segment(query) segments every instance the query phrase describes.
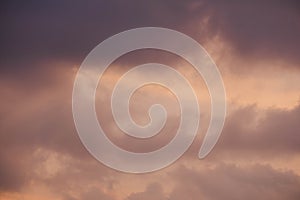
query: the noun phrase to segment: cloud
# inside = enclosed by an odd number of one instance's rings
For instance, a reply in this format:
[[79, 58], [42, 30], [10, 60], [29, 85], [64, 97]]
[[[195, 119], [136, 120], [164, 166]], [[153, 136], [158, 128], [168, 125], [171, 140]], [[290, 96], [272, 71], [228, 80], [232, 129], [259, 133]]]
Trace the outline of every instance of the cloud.
[[0, 166], [0, 178], [1, 176], [0, 183], [0, 192], [7, 191], [20, 191], [20, 190], [25, 183], [26, 181], [26, 175], [25, 171], [19, 169], [19, 164], [21, 164], [13, 159], [6, 158], [7, 155], [0, 155], [0, 161], [1, 159]]
[[300, 185], [300, 177], [289, 171], [278, 171], [266, 165], [249, 165], [245, 167], [229, 164], [221, 163], [214, 168], [201, 171], [194, 170], [183, 167], [179, 168], [176, 172], [172, 173], [177, 185], [170, 195], [170, 199], [175, 200], [184, 198], [193, 199], [197, 199], [201, 198], [209, 200], [230, 199], [234, 200], [239, 199], [251, 200], [254, 199], [293, 199], [297, 200], [300, 196], [300, 193], [298, 189]]
[[141, 192], [133, 193], [129, 195], [130, 196], [125, 199], [127, 200], [147, 200], [160, 199], [164, 199], [166, 198], [163, 191], [163, 187], [158, 183], [153, 183], [148, 185], [145, 191]]
[[82, 195], [80, 196], [82, 197], [78, 198], [78, 200], [80, 199], [97, 200], [113, 200], [113, 198], [109, 196], [104, 193], [98, 188], [94, 188], [96, 187], [92, 188], [88, 191]]
[[202, 11], [207, 12], [209, 17], [207, 22], [208, 28], [213, 33], [218, 34], [231, 44], [236, 49], [235, 54], [252, 58], [261, 59], [268, 59], [273, 58], [296, 62], [292, 66], [299, 66], [299, 61], [298, 57], [300, 44], [297, 38], [300, 33], [300, 17], [299, 13], [300, 5], [297, 1], [287, 1], [283, 2], [278, 0], [274, 1], [264, 0], [266, 1], [253, 1], [249, 2], [239, 1], [235, 1], [225, 2], [217, 0], [215, 1], [207, 1], [195, 8], [200, 12]]
[[23, 4], [12, 2], [3, 2], [1, 8], [1, 22], [2, 27], [1, 38], [1, 60], [2, 72], [24, 72], [43, 61], [68, 61], [80, 63], [91, 49], [108, 37], [122, 31], [132, 28], [148, 26], [160, 26], [181, 31], [190, 35], [202, 43], [217, 36], [221, 37], [234, 49], [237, 55], [259, 59], [282, 59], [286, 61], [293, 61], [299, 64], [299, 42], [298, 37], [300, 33], [299, 14], [299, 2], [290, 0], [286, 1], [254, 1], [248, 2], [236, 1], [224, 2], [219, 0], [209, 1], [197, 1], [193, 0], [183, 1], [157, 1], [143, 2], [137, 1], [125, 2], [117, 0], [113, 1], [65, 1], [50, 1], [44, 2], [34, 1]]
[[[62, 199], [99, 199], [107, 200], [116, 199], [114, 195], [126, 200], [149, 199], [182, 199], [188, 196], [192, 199], [287, 199], [299, 199], [299, 176], [290, 171], [282, 171], [262, 164], [261, 158], [272, 158], [288, 159], [290, 155], [298, 156], [300, 148], [299, 125], [300, 105], [288, 110], [273, 108], [266, 110], [253, 106], [242, 107], [230, 113], [227, 119], [225, 128], [209, 162], [213, 163], [214, 167], [203, 166], [192, 169], [188, 159], [184, 157], [171, 167], [155, 174], [160, 178], [152, 178], [151, 183], [143, 192], [140, 185], [146, 184], [145, 176], [127, 176], [131, 184], [119, 182], [125, 175], [107, 168], [93, 159], [80, 142], [73, 123], [71, 107], [72, 86], [77, 67], [91, 49], [100, 42], [112, 35], [130, 28], [145, 26], [161, 26], [178, 30], [188, 34], [205, 45], [209, 42], [215, 48], [221, 48], [216, 37], [226, 44], [225, 61], [229, 53], [243, 61], [249, 59], [242, 67], [237, 61], [230, 64], [249, 70], [261, 59], [267, 62], [263, 65], [257, 65], [259, 69], [266, 67], [274, 68], [271, 61], [278, 59], [285, 63], [286, 68], [276, 69], [281, 76], [283, 71], [288, 72], [279, 84], [283, 88], [276, 90], [271, 88], [270, 92], [276, 97], [290, 86], [298, 83], [295, 77], [291, 83], [290, 70], [292, 66], [299, 66], [299, 3], [295, 1], [253, 1], [249, 2], [235, 1], [226, 2], [218, 1], [129, 1], [59, 1], [1, 2], [0, 22], [2, 29], [0, 36], [0, 87], [1, 93], [0, 116], [0, 196], [5, 193], [22, 195], [29, 194], [28, 199], [33, 199], [31, 193], [39, 199], [50, 194]], [[161, 61], [179, 61], [175, 56], [149, 51], [129, 56], [119, 63], [122, 70], [129, 65], [157, 59]], [[236, 80], [233, 89], [241, 89], [243, 98], [249, 98], [243, 93], [248, 93], [251, 85], [256, 90], [261, 90], [261, 83], [271, 81], [270, 76], [263, 76], [258, 84], [254, 78], [243, 88]], [[131, 140], [122, 138], [121, 145], [148, 150], [153, 147], [148, 142], [133, 144]], [[103, 112], [105, 126], [115, 134], [119, 132], [106, 112]], [[231, 164], [218, 164], [218, 159], [236, 163], [240, 157], [247, 158], [248, 167]], [[170, 137], [162, 136], [151, 143], [162, 146]], [[171, 125], [165, 130], [173, 134], [175, 120], [171, 119]], [[139, 103], [134, 109], [140, 113], [135, 118], [140, 119], [139, 115], [144, 108]], [[162, 180], [160, 175], [173, 171], [168, 178]], [[273, 105], [272, 99], [268, 96], [266, 105]], [[180, 163], [189, 163], [186, 167], [177, 168]], [[166, 184], [176, 185], [171, 192], [167, 192], [172, 186]], [[292, 94], [296, 92], [298, 87], [293, 87]], [[193, 75], [184, 68], [177, 68]], [[255, 104], [256, 99], [247, 99]], [[270, 83], [267, 88], [277, 86]], [[37, 192], [41, 186], [45, 189]], [[252, 161], [259, 164], [250, 165]], [[279, 81], [276, 76], [273, 81]], [[107, 96], [106, 90], [102, 95]], [[222, 157], [226, 154], [231, 156]]]
[[224, 129], [219, 142], [216, 146], [215, 152], [220, 154], [224, 151], [227, 153], [241, 155], [250, 154], [253, 156], [269, 156], [273, 157], [284, 155], [298, 155], [300, 152], [300, 139], [298, 134], [300, 131], [299, 121], [300, 111], [300, 105], [298, 105], [290, 110], [271, 108], [264, 111], [258, 109], [254, 106], [249, 106], [241, 108], [230, 114], [227, 118]]
[[[287, 199], [295, 200], [300, 197], [300, 193], [298, 189], [300, 185], [300, 177], [291, 171], [287, 171], [277, 170], [268, 165], [254, 164], [246, 165], [226, 164], [221, 162], [214, 165], [214, 167], [193, 168], [182, 166], [175, 168], [172, 172], [168, 173], [168, 177], [161, 181], [161, 184], [157, 183], [149, 184], [147, 188], [142, 192], [135, 192], [129, 195], [126, 200], [155, 199], [175, 200], [188, 199], [205, 199], [209, 200], [230, 199], [234, 200], [241, 199], [249, 200], [256, 199], [272, 199], [276, 200]], [[163, 192], [163, 188], [166, 188], [164, 184], [174, 185], [173, 189], [167, 194]]]

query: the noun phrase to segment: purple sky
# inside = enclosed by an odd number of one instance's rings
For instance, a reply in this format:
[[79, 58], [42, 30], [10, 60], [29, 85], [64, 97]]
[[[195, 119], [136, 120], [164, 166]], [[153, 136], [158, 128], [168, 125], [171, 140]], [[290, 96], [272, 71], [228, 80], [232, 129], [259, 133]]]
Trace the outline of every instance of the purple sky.
[[[138, 1], [95, 1], [59, 0], [61, 1], [2, 1], [0, 8], [0, 22], [1, 26], [0, 41], [0, 89], [1, 93], [0, 114], [0, 200], [83, 200], [151, 200], [156, 199], [179, 200], [183, 199], [228, 200], [251, 199], [294, 200], [300, 199], [300, 42], [300, 3], [296, 0], [281, 0], [226, 1], [216, 0], [198, 1], [194, 0]], [[122, 173], [111, 169], [96, 161], [86, 150], [79, 140], [72, 117], [72, 91], [75, 75], [82, 61], [93, 48], [108, 37], [128, 29], [148, 26], [153, 26], [169, 28], [182, 32], [192, 37], [205, 47], [218, 66], [223, 77], [227, 94], [228, 112], [223, 132], [215, 148], [205, 160], [197, 160], [197, 154], [207, 128], [210, 115], [209, 95], [202, 79], [187, 62], [170, 53], [154, 50], [143, 50], [132, 52], [118, 58], [106, 72], [97, 90], [96, 104], [99, 121], [109, 133], [108, 137], [116, 144], [123, 148], [138, 152], [152, 151], [163, 146], [173, 137], [178, 126], [178, 106], [174, 97], [164, 88], [146, 86], [134, 94], [130, 106], [133, 118], [138, 123], [143, 124], [148, 122], [147, 109], [154, 103], [162, 103], [169, 112], [167, 123], [161, 133], [148, 141], [133, 139], [124, 135], [115, 125], [109, 105], [112, 88], [120, 76], [134, 66], [149, 62], [157, 62], [169, 65], [183, 74], [197, 90], [201, 112], [200, 130], [196, 139], [188, 151], [174, 164], [162, 170], [152, 173], [137, 175]]]

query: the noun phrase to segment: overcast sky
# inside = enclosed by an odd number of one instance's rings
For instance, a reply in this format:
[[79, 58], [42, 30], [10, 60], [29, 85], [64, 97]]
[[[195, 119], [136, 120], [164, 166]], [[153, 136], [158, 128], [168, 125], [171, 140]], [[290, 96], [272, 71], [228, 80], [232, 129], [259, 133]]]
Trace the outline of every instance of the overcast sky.
[[[296, 0], [256, 0], [248, 1], [234, 0], [230, 1], [212, 0], [162, 0], [144, 1], [139, 0], [83, 1], [75, 0], [13, 1], [1, 1], [0, 10], [0, 89], [1, 93], [0, 108], [0, 200], [142, 200], [165, 199], [169, 200], [194, 199], [217, 200], [263, 199], [282, 200], [300, 200], [300, 11], [300, 3]], [[157, 62], [170, 65], [183, 74], [197, 90], [202, 115], [198, 136], [188, 151], [174, 164], [162, 170], [152, 173], [137, 175], [122, 173], [106, 167], [91, 156], [80, 142], [72, 117], [72, 89], [76, 73], [87, 54], [97, 45], [108, 37], [128, 29], [148, 26], [163, 27], [173, 29], [186, 34], [198, 41], [206, 49], [218, 66], [223, 78], [227, 95], [227, 117], [221, 137], [213, 151], [203, 160], [197, 160], [197, 154], [207, 128], [210, 115], [209, 95], [202, 79], [188, 63], [175, 55], [167, 52], [151, 50], [141, 50], [124, 55], [115, 61], [102, 79], [97, 90], [96, 106], [99, 121], [114, 143], [125, 149], [138, 152], [152, 151], [165, 145], [174, 135], [178, 126], [178, 106], [176, 100], [165, 88], [153, 87], [144, 87], [136, 93], [131, 101], [131, 110], [133, 119], [142, 124], [148, 122], [147, 109], [154, 103], [160, 102], [165, 106], [170, 116], [161, 134], [147, 141], [135, 139], [126, 136], [119, 130], [114, 122], [110, 108], [110, 94], [118, 78], [133, 66], [149, 62]]]

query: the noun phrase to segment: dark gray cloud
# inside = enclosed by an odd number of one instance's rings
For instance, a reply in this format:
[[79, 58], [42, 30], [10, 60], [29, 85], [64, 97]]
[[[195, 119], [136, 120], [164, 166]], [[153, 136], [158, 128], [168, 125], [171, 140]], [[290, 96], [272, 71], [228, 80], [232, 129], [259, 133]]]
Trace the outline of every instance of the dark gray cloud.
[[170, 5], [161, 4], [157, 1], [151, 2], [143, 1], [145, 2], [135, 1], [128, 2], [120, 1], [67, 1], [32, 1], [25, 3], [8, 2], [3, 5], [1, 21], [4, 30], [1, 34], [2, 38], [1, 57], [4, 64], [12, 62], [21, 65], [28, 61], [32, 64], [41, 60], [75, 60], [81, 62], [88, 52], [100, 42], [106, 38], [121, 31], [136, 27], [144, 26], [159, 25], [162, 20], [160, 20], [161, 13]]
[[2, 155], [5, 153], [1, 153], [0, 156], [0, 161], [1, 159], [0, 166], [0, 178], [1, 176], [0, 183], [0, 192], [5, 191], [19, 191], [26, 181], [26, 175], [25, 171], [19, 169], [18, 165], [22, 163], [11, 158], [6, 158], [10, 156], [6, 155]]
[[295, 200], [300, 197], [299, 187], [300, 185], [300, 177], [292, 172], [277, 170], [267, 165], [254, 164], [246, 166], [233, 165], [233, 164], [218, 163], [215, 167], [195, 170], [182, 166], [177, 168], [169, 174], [169, 181], [174, 185], [175, 185], [170, 194], [165, 194], [161, 191], [164, 187], [161, 184], [155, 183], [150, 184], [144, 192], [133, 193], [127, 198], [128, 200], [161, 199], [171, 200], [192, 199], [204, 199], [211, 200], [228, 199], [234, 200], [243, 199], [247, 200], [260, 199], [272, 199], [277, 200], [286, 199]]
[[299, 199], [300, 195], [299, 189], [300, 183], [300, 177], [297, 175], [289, 171], [278, 171], [269, 166], [263, 165], [250, 165], [246, 167], [228, 164], [224, 164], [220, 163], [215, 168], [197, 171], [183, 167], [178, 169], [175, 173], [172, 174], [175, 178], [177, 185], [171, 194], [170, 199], [174, 200], [186, 198], [191, 199], [205, 199], [210, 200], [229, 199], [234, 200], [243, 199], [247, 200], [258, 199], [275, 199], [273, 200], [289, 199], [294, 200]]
[[[224, 2], [219, 0], [209, 1], [197, 1], [193, 0], [183, 1], [121, 1], [117, 0], [109, 1], [96, 1], [91, 0], [85, 1], [71, 1], [67, 0], [59, 1], [40, 1], [32, 0], [25, 3], [14, 1], [2, 1], [0, 8], [0, 23], [1, 27], [0, 40], [0, 65], [1, 79], [6, 80], [11, 84], [18, 82], [22, 85], [28, 85], [27, 91], [35, 92], [36, 87], [45, 88], [57, 81], [54, 71], [58, 68], [79, 66], [87, 54], [98, 44], [109, 36], [131, 28], [147, 26], [160, 26], [177, 30], [186, 33], [205, 45], [205, 41], [218, 35], [229, 44], [234, 51], [234, 55], [239, 56], [239, 59], [270, 60], [278, 59], [284, 61], [286, 66], [299, 66], [299, 38], [300, 33], [299, 16], [299, 2], [290, 0], [286, 1], [253, 1], [249, 2], [237, 1]], [[124, 60], [137, 60], [156, 61], [159, 56], [149, 59], [137, 56], [129, 56]], [[176, 59], [165, 55], [165, 59]], [[202, 21], [207, 21], [204, 26]], [[222, 63], [217, 64], [222, 67]]]
[[198, 7], [209, 11], [208, 28], [213, 32], [219, 34], [231, 43], [235, 49], [235, 53], [238, 55], [259, 59], [268, 59], [273, 58], [296, 62], [293, 65], [299, 66], [299, 62], [300, 44], [298, 38], [300, 34], [300, 4], [296, 1], [283, 1], [279, 0], [271, 1], [267, 0], [259, 1], [231, 1], [227, 2], [216, 0], [218, 1], [209, 1], [202, 6]]
[[227, 118], [223, 132], [214, 152], [217, 154], [224, 154], [221, 152], [232, 154], [250, 155], [259, 157], [270, 156], [274, 158], [279, 157], [282, 155], [298, 155], [300, 152], [300, 139], [299, 135], [300, 131], [300, 126], [299, 122], [300, 116], [300, 104], [293, 109], [287, 110], [274, 108], [263, 111], [260, 110], [254, 106], [250, 106], [241, 108], [231, 114]]
[[[80, 63], [90, 50], [106, 38], [121, 31], [136, 27], [149, 26], [161, 26], [185, 32], [200, 41], [204, 41], [208, 38], [219, 35], [230, 43], [236, 50], [237, 54], [263, 59], [271, 57], [281, 58], [287, 61], [295, 60], [299, 64], [298, 56], [299, 52], [300, 19], [299, 14], [300, 7], [298, 1], [282, 1], [278, 0], [272, 1], [232, 1], [226, 2], [217, 0], [211, 1], [129, 1], [73, 1], [66, 0], [62, 1], [28, 1], [24, 3], [13, 1], [2, 1], [0, 22], [1, 26], [1, 66], [2, 70], [16, 73], [20, 71], [26, 72], [31, 68], [38, 67], [41, 61], [60, 60]], [[207, 20], [206, 26], [202, 28], [201, 21]], [[17, 69], [10, 67], [17, 65]]]

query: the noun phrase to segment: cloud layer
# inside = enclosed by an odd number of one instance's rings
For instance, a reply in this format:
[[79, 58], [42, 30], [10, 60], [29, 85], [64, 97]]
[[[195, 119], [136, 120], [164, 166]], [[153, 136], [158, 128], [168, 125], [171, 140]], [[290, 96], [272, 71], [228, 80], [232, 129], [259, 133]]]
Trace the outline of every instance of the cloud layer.
[[[0, 53], [0, 200], [35, 199], [43, 200], [54, 199], [69, 200], [90, 199], [117, 200], [162, 199], [175, 200], [184, 198], [213, 200], [226, 199], [299, 199], [300, 177], [300, 135], [300, 110], [299, 99], [295, 99], [299, 95], [300, 75], [299, 66], [300, 4], [294, 0], [281, 1], [255, 0], [250, 2], [236, 1], [225, 2], [217, 0], [209, 1], [121, 1], [72, 1], [30, 1], [26, 2], [2, 1], [0, 8], [1, 40]], [[208, 51], [216, 61], [224, 77], [228, 101], [228, 114], [222, 135], [213, 152], [204, 161], [196, 158], [210, 114], [209, 96], [200, 77], [196, 75], [187, 63], [174, 55], [159, 51], [149, 50], [142, 52], [135, 52], [125, 55], [113, 64], [102, 81], [97, 96], [97, 108], [99, 120], [112, 135], [108, 135], [117, 145], [139, 152], [149, 151], [162, 146], [172, 138], [178, 125], [178, 106], [172, 95], [163, 88], [145, 87], [132, 98], [132, 113], [135, 120], [140, 123], [147, 122], [147, 108], [158, 101], [163, 103], [171, 114], [163, 133], [150, 141], [140, 141], [124, 136], [114, 123], [109, 108], [109, 95], [115, 82], [130, 66], [154, 61], [168, 64], [184, 74], [198, 90], [197, 94], [200, 100], [205, 97], [201, 110], [201, 128], [197, 139], [186, 154], [172, 166], [155, 173], [139, 175], [124, 174], [108, 168], [97, 162], [86, 150], [81, 143], [75, 129], [71, 109], [73, 80], [80, 64], [89, 51], [106, 38], [121, 31], [142, 26], [160, 26], [177, 30], [187, 34], [199, 41]]]

